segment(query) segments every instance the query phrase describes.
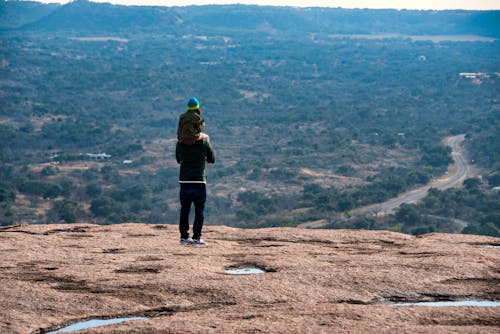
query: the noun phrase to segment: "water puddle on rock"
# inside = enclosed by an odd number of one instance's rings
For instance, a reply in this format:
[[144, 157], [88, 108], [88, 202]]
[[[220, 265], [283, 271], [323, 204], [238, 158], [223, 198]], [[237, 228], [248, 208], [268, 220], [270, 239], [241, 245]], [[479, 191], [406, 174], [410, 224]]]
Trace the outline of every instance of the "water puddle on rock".
[[465, 301], [446, 301], [426, 302], [406, 303], [402, 303], [392, 304], [392, 306], [414, 306], [435, 307], [452, 307], [465, 306], [488, 307], [500, 307], [500, 301], [481, 301], [467, 300]]
[[245, 275], [258, 274], [262, 274], [266, 273], [266, 271], [260, 268], [256, 267], [248, 267], [244, 268], [231, 268], [225, 269], [225, 273], [233, 275]]
[[100, 319], [93, 319], [85, 321], [79, 322], [52, 332], [48, 332], [48, 334], [65, 333], [82, 330], [105, 325], [115, 324], [127, 321], [144, 320], [149, 319], [145, 317], [128, 317], [126, 318]]
[[486, 244], [487, 245], [483, 245], [480, 247], [487, 248], [493, 248], [500, 249], [500, 245]]

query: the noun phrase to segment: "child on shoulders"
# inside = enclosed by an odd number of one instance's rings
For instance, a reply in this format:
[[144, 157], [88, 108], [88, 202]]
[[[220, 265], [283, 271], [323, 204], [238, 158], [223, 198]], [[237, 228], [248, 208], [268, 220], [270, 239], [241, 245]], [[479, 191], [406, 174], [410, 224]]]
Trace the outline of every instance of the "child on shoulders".
[[203, 131], [205, 127], [205, 123], [202, 117], [202, 112], [200, 108], [200, 103], [194, 96], [188, 100], [187, 107], [187, 111], [180, 116], [179, 121], [177, 132], [177, 137], [180, 142], [184, 144], [189, 146], [200, 140], [210, 141], [209, 136], [205, 133]]

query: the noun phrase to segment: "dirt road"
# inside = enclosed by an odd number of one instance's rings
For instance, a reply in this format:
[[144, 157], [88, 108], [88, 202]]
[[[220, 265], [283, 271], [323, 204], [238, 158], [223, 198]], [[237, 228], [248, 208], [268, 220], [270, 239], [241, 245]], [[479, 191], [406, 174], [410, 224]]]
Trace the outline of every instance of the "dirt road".
[[[444, 143], [452, 148], [452, 156], [454, 163], [450, 165], [446, 174], [439, 178], [432, 181], [425, 185], [401, 194], [397, 197], [391, 199], [384, 202], [358, 208], [351, 211], [351, 216], [370, 213], [379, 215], [390, 214], [403, 203], [414, 203], [420, 200], [426, 196], [430, 188], [434, 188], [442, 190], [454, 187], [460, 186], [465, 179], [472, 176], [471, 169], [464, 155], [462, 144], [465, 137], [463, 134], [445, 138]], [[297, 226], [307, 228], [320, 228], [328, 223], [306, 223]]]
[[461, 145], [464, 140], [464, 135], [456, 135], [458, 136], [447, 137], [445, 140], [446, 145], [450, 146], [452, 150], [452, 156], [454, 163], [450, 165], [446, 174], [439, 178], [430, 182], [426, 185], [404, 193], [395, 198], [389, 200], [385, 202], [363, 207], [353, 210], [352, 214], [369, 213], [391, 213], [403, 203], [414, 203], [426, 196], [429, 189], [434, 188], [442, 190], [453, 187], [460, 186], [465, 179], [470, 176], [469, 168], [470, 168], [464, 155]]

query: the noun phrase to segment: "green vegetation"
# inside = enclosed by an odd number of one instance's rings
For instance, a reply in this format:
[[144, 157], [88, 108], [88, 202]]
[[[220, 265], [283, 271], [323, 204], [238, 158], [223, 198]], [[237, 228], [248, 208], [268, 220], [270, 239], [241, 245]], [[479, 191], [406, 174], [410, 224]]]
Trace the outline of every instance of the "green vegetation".
[[[447, 34], [476, 34], [489, 37], [500, 37], [497, 25], [499, 12], [442, 11], [412, 11], [274, 8], [249, 6], [209, 6], [176, 8], [115, 6], [78, 1], [62, 6], [0, 0], [0, 162], [0, 224], [75, 222], [120, 223], [125, 222], [176, 223], [178, 219], [177, 167], [174, 157], [175, 135], [178, 118], [190, 96], [198, 96], [217, 157], [217, 165], [208, 167], [209, 199], [207, 206], [207, 223], [247, 227], [286, 226], [345, 215], [357, 207], [382, 201], [443, 174], [451, 160], [449, 148], [441, 144], [443, 137], [467, 132], [467, 148], [484, 178], [477, 191], [498, 204], [488, 187], [498, 186], [499, 164], [499, 42], [481, 38], [467, 42], [412, 40], [408, 35]], [[341, 223], [332, 223], [332, 227], [385, 228], [411, 233], [427, 230], [445, 230], [441, 218], [422, 224], [428, 215], [442, 217], [441, 213], [410, 206], [384, 221], [368, 217]], [[491, 234], [491, 225], [498, 222], [491, 205], [474, 207], [475, 216], [446, 215], [468, 221], [465, 232]], [[479, 82], [459, 76], [460, 72], [483, 72]], [[364, 37], [338, 34], [373, 34]], [[388, 38], [376, 34], [398, 34]]]
[[398, 222], [403, 224], [403, 232], [418, 234], [437, 231], [458, 232], [473, 234], [481, 234], [500, 237], [500, 191], [491, 190], [478, 179], [473, 178], [465, 180], [463, 188], [443, 191], [432, 189], [429, 194], [422, 202], [417, 205], [406, 205], [400, 208], [396, 214], [395, 217]]

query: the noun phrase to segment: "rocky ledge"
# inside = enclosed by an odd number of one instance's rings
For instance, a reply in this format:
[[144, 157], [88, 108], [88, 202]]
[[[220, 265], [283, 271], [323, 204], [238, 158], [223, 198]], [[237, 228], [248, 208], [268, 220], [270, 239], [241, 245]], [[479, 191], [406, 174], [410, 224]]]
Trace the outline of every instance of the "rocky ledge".
[[[418, 237], [384, 231], [334, 230], [311, 230], [288, 228], [249, 230], [207, 226], [204, 235], [209, 247], [179, 246], [177, 227], [173, 225], [128, 224], [107, 226], [77, 224], [73, 225], [25, 225], [0, 228], [0, 333], [45, 333], [82, 320], [142, 316], [148, 318], [82, 330], [78, 333], [379, 333], [499, 333], [500, 313], [498, 307], [459, 306], [453, 307], [396, 306], [395, 303], [445, 300], [500, 300], [500, 239], [480, 236], [441, 234], [429, 234]], [[266, 273], [250, 275], [229, 275], [225, 269], [257, 266]]]

